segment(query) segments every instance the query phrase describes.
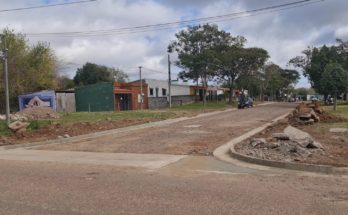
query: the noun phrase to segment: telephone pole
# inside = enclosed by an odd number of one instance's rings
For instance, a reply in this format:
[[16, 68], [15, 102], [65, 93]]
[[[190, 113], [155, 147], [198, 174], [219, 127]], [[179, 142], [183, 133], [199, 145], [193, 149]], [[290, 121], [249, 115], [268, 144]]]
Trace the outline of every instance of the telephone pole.
[[139, 66], [139, 70], [140, 82], [140, 109], [143, 110], [143, 91], [142, 80], [142, 76], [141, 72], [142, 66]]
[[2, 59], [3, 60], [4, 68], [5, 89], [6, 105], [6, 120], [7, 124], [10, 124], [10, 113], [9, 96], [9, 91], [8, 74], [8, 67], [7, 63], [8, 57], [8, 49], [6, 47], [6, 41], [5, 44], [5, 49], [2, 51], [0, 51], [0, 59]]
[[172, 105], [171, 96], [171, 65], [170, 56], [168, 53], [168, 97], [169, 107], [170, 109]]

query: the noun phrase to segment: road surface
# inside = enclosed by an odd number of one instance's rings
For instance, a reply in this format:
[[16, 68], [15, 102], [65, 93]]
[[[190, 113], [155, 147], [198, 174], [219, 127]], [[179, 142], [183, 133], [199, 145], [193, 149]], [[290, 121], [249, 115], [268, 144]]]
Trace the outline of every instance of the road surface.
[[254, 107], [256, 108], [224, 112], [219, 114], [182, 121], [167, 125], [143, 129], [136, 131], [131, 131], [92, 139], [84, 141], [62, 144], [41, 146], [39, 149], [80, 151], [103, 152], [132, 153], [151, 153], [185, 155], [189, 154], [210, 155], [219, 146], [227, 142], [231, 139], [239, 136], [282, 115], [291, 111], [296, 106], [292, 103], [277, 103], [269, 105]]
[[[0, 152], [0, 214], [105, 214], [162, 214], [252, 214], [264, 215], [281, 214], [346, 215], [348, 210], [348, 176], [332, 176], [304, 173], [287, 170], [264, 170], [238, 166], [220, 161], [210, 156], [182, 156], [176, 160], [176, 155], [160, 155], [149, 158], [148, 155], [116, 155], [89, 152], [57, 151], [31, 150], [14, 149]], [[204, 142], [208, 144], [208, 152], [228, 140], [289, 111], [292, 105], [279, 104], [252, 109], [230, 112], [208, 117], [193, 119], [156, 128], [133, 131], [132, 135], [127, 133], [116, 137], [105, 137], [88, 142], [75, 144], [79, 146], [92, 147], [92, 143], [104, 145], [108, 142], [115, 151], [121, 150], [146, 153], [147, 151], [156, 152], [164, 152], [176, 143], [183, 146], [179, 152], [188, 153], [192, 142]], [[132, 167], [126, 164], [132, 156], [137, 158]], [[70, 144], [54, 145], [63, 151]], [[206, 139], [212, 137], [218, 141], [207, 143]], [[141, 148], [141, 144], [150, 144], [150, 148]], [[127, 149], [126, 143], [136, 145]], [[165, 145], [156, 151], [155, 146]]]

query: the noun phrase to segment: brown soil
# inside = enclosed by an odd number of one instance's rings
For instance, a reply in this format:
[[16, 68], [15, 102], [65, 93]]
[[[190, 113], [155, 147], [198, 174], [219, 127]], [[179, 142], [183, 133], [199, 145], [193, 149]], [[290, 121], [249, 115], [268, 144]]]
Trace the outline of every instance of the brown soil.
[[[255, 156], [255, 150], [262, 151], [263, 158], [265, 159], [281, 161], [289, 161], [289, 157], [292, 163], [293, 162], [315, 164], [328, 165], [342, 167], [348, 167], [348, 133], [330, 133], [328, 129], [327, 123], [346, 122], [347, 118], [334, 115], [323, 111], [322, 113], [317, 113], [320, 118], [320, 123], [312, 125], [303, 125], [296, 120], [296, 114], [294, 114], [287, 120], [278, 123], [268, 128], [264, 131], [241, 143], [236, 146], [236, 150], [241, 153], [250, 156]], [[323, 146], [323, 150], [317, 150], [305, 159], [298, 159], [295, 157], [290, 155], [285, 157], [273, 151], [255, 148], [250, 145], [250, 141], [254, 138], [261, 138], [270, 139], [273, 133], [282, 133], [288, 125], [291, 125], [310, 134], [314, 140], [318, 141]], [[256, 157], [260, 157], [257, 154]]]

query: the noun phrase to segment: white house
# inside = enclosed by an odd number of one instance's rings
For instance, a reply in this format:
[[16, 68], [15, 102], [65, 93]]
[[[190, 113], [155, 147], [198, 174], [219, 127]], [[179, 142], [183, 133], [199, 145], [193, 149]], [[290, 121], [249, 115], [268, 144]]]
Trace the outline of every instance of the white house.
[[[168, 88], [168, 82], [169, 81], [165, 80], [145, 79], [145, 81], [148, 85], [148, 97], [167, 97], [169, 93]], [[174, 83], [172, 81], [171, 88], [171, 95], [174, 96], [189, 96], [190, 94], [190, 87], [191, 86], [182, 84]]]

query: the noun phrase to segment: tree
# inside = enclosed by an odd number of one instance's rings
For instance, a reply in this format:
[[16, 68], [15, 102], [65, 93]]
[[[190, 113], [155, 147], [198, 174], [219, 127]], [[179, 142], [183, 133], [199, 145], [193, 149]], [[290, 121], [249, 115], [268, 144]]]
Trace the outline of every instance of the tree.
[[267, 51], [263, 49], [259, 48], [242, 48], [244, 42], [240, 42], [238, 45], [234, 45], [227, 48], [227, 50], [222, 53], [218, 56], [219, 62], [219, 78], [225, 81], [226, 85], [230, 89], [229, 98], [229, 102], [231, 103], [236, 80], [238, 80], [241, 87], [242, 83], [248, 84], [248, 79], [252, 80], [254, 76], [258, 69], [264, 65], [266, 61], [269, 57]]
[[[18, 101], [17, 96], [24, 93], [47, 89], [55, 89], [57, 85], [56, 79], [57, 77], [57, 59], [53, 51], [50, 47], [48, 43], [40, 42], [30, 46], [28, 41], [23, 34], [15, 34], [14, 31], [6, 28], [2, 31], [2, 35], [0, 42], [0, 49], [8, 48], [8, 60], [9, 80], [10, 102], [11, 109], [18, 109]], [[0, 100], [4, 102], [4, 89], [3, 68], [1, 65], [0, 70]]]
[[168, 52], [177, 52], [178, 56], [178, 60], [175, 64], [184, 70], [181, 72], [180, 77], [193, 79], [198, 82], [200, 80], [204, 89], [203, 104], [206, 105], [206, 89], [209, 81], [213, 80], [216, 75], [216, 51], [226, 46], [226, 44], [230, 44], [235, 42], [235, 38], [232, 38], [229, 33], [218, 29], [219, 28], [215, 25], [204, 24], [206, 25], [190, 26], [186, 29], [181, 31], [175, 35], [176, 41], [171, 42], [168, 48]]
[[67, 76], [65, 75], [58, 77], [58, 84], [57, 89], [60, 90], [65, 90], [69, 89], [74, 88], [75, 84], [74, 86], [74, 81]]
[[78, 68], [75, 76], [73, 80], [74, 80], [75, 85], [85, 85], [98, 83], [103, 82], [112, 82], [116, 81], [119, 82], [124, 82], [128, 79], [128, 75], [126, 74], [122, 71], [117, 69], [111, 68], [105, 66], [87, 62], [82, 68]]
[[331, 63], [333, 64], [328, 64], [325, 68], [321, 78], [320, 83], [323, 88], [323, 92], [327, 95], [329, 95], [329, 94], [334, 96], [334, 110], [336, 110], [337, 106], [337, 95], [340, 94], [344, 93], [347, 91], [348, 83], [348, 71], [344, 69], [341, 65], [336, 63]]
[[310, 82], [312, 87], [319, 93], [323, 94], [327, 97], [325, 86], [322, 85], [322, 76], [325, 70], [326, 66], [333, 63], [337, 63], [341, 65], [344, 69], [348, 69], [348, 46], [347, 42], [343, 42], [342, 40], [337, 39], [338, 44], [331, 46], [326, 46], [309, 48], [303, 51], [303, 56], [298, 56], [294, 58], [289, 61], [290, 64], [303, 70], [303, 75], [308, 78]]

